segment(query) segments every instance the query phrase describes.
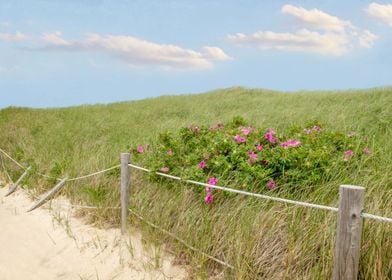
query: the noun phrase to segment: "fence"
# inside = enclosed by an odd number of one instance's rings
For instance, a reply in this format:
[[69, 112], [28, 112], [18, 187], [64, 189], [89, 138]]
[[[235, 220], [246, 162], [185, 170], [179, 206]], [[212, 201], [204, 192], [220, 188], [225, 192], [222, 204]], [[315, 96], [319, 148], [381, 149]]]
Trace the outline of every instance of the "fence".
[[[344, 185], [340, 185], [339, 204], [338, 208], [334, 207], [292, 200], [243, 191], [227, 187], [208, 184], [191, 180], [186, 180], [179, 177], [160, 172], [154, 173], [163, 177], [213, 189], [217, 189], [238, 194], [260, 198], [288, 204], [330, 211], [338, 213], [333, 274], [333, 280], [348, 279], [357, 279], [361, 242], [362, 224], [363, 218], [372, 219], [383, 222], [392, 223], [392, 218], [384, 217], [367, 213], [362, 213], [364, 206], [364, 198], [365, 188], [358, 186]], [[91, 177], [121, 167], [121, 207], [113, 207], [121, 210], [121, 231], [123, 235], [126, 233], [128, 212], [132, 213], [136, 217], [157, 229], [172, 237], [189, 248], [221, 264], [233, 269], [233, 266], [225, 262], [207, 254], [188, 244], [183, 240], [173, 234], [146, 220], [140, 215], [133, 210], [129, 208], [129, 189], [131, 181], [131, 175], [130, 168], [147, 172], [154, 172], [150, 170], [133, 164], [131, 164], [131, 158], [129, 153], [122, 153], [120, 157], [120, 164], [109, 168], [86, 175], [73, 178], [54, 178], [38, 172], [35, 174], [48, 178], [55, 179], [59, 182], [38, 200], [28, 211], [31, 211], [41, 206], [52, 197], [68, 182], [75, 181]], [[7, 196], [16, 190], [18, 186], [30, 171], [30, 167], [25, 167], [4, 151], [0, 148], [0, 152], [25, 171], [10, 188], [6, 195]], [[83, 208], [97, 208], [90, 206], [75, 206]]]

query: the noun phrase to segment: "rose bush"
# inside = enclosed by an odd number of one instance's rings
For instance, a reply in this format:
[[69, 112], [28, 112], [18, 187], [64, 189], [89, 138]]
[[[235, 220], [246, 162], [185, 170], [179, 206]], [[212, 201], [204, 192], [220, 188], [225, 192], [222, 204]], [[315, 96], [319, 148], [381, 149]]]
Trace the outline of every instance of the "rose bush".
[[[305, 191], [300, 189], [306, 185], [307, 192], [313, 186], [329, 180], [336, 172], [350, 172], [350, 168], [354, 168], [354, 163], [370, 153], [365, 141], [359, 136], [324, 129], [321, 123], [315, 121], [303, 127], [293, 126], [286, 131], [280, 131], [274, 128], [256, 128], [250, 125], [242, 117], [235, 117], [232, 121], [226, 124], [217, 123], [211, 126], [192, 125], [180, 129], [177, 133], [167, 132], [160, 134], [158, 143], [145, 144], [137, 146], [131, 149], [134, 162], [142, 165], [154, 171], [164, 172], [185, 178], [207, 183], [211, 177], [217, 178], [220, 185], [228, 185], [235, 188], [255, 192], [278, 191], [292, 192]], [[151, 175], [152, 180], [160, 180], [162, 177]]]

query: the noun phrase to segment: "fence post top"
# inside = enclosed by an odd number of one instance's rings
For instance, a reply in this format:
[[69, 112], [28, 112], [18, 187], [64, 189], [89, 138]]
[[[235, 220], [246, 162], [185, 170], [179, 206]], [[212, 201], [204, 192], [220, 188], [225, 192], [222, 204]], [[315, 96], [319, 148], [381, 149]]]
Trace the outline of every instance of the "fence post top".
[[128, 162], [129, 164], [130, 158], [130, 153], [121, 153], [121, 157], [120, 155], [121, 161]]
[[349, 185], [340, 185], [340, 188], [348, 189], [357, 190], [365, 190], [365, 188], [361, 186]]

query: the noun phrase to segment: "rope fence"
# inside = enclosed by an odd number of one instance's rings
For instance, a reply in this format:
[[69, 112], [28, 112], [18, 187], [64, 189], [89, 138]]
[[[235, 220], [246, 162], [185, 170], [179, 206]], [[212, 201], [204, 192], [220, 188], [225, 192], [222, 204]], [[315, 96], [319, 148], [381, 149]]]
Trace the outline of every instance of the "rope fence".
[[[113, 166], [108, 168], [85, 175], [79, 176], [74, 178], [70, 178], [65, 181], [66, 182], [76, 181], [94, 176], [99, 174], [104, 173], [109, 171], [120, 167], [119, 163], [118, 165]], [[0, 152], [2, 153], [19, 167], [25, 171], [31, 168], [32, 167], [26, 167], [21, 164], [2, 149], [0, 147]], [[54, 179], [58, 181], [64, 180], [61, 178], [59, 178], [51, 176], [38, 172], [35, 174], [48, 179]]]
[[[206, 253], [196, 248], [174, 234], [154, 224], [147, 220], [139, 214], [133, 209], [129, 208], [128, 211], [140, 220], [152, 227], [160, 231], [176, 240], [182, 244], [186, 247], [214, 261], [231, 269], [235, 269], [233, 266]], [[90, 174], [77, 177], [69, 179], [64, 179], [52, 177], [41, 173], [37, 173], [37, 175], [56, 180], [66, 182], [76, 181], [82, 179], [94, 176], [120, 167], [120, 165], [115, 165], [115, 166], [99, 171]], [[80, 205], [68, 204], [60, 203], [56, 203], [56, 206], [60, 206], [81, 209], [100, 209], [104, 210], [109, 209], [114, 209], [118, 210], [122, 207], [105, 207], [101, 208], [96, 206]], [[45, 197], [41, 199], [37, 196], [21, 187], [21, 189], [24, 193], [33, 197], [38, 200], [38, 203], [29, 209], [28, 212], [35, 209], [44, 203], [49, 197]], [[4, 154], [18, 166], [27, 172], [30, 168], [29, 166], [28, 169], [15, 160], [1, 149], [0, 148], [0, 152]], [[140, 167], [138, 169], [146, 171], [148, 170]], [[161, 175], [163, 176], [167, 175], [162, 173]], [[23, 179], [24, 175], [22, 177], [18, 179]], [[167, 176], [173, 178], [175, 176]], [[18, 186], [15, 183], [14, 186]], [[26, 172], [23, 174], [27, 174]]]
[[[286, 199], [284, 198], [275, 197], [254, 193], [249, 192], [231, 188], [222, 186], [212, 185], [192, 180], [183, 179], [180, 177], [167, 174], [159, 172], [155, 172], [155, 174], [164, 177], [180, 181], [187, 183], [198, 185], [214, 189], [217, 189], [233, 193], [260, 198], [290, 204], [306, 207], [319, 209], [326, 210], [334, 212], [338, 212], [339, 208], [335, 207], [316, 204]], [[361, 213], [362, 217], [376, 220], [384, 222], [388, 222], [392, 223], [392, 218], [384, 217], [372, 214], [366, 213]], [[154, 172], [150, 170], [133, 164], [127, 164], [131, 167], [135, 169], [147, 172]]]
[[116, 165], [111, 167], [110, 167], [106, 169], [102, 170], [89, 174], [73, 178], [67, 179], [66, 182], [76, 181], [87, 178], [104, 173], [105, 173], [112, 170], [120, 167], [120, 165]]
[[[160, 172], [155, 172], [155, 174], [163, 177], [175, 180], [182, 181], [186, 183], [207, 187], [213, 189], [217, 189], [233, 193], [249, 196], [290, 204], [306, 207], [320, 209], [334, 212], [338, 212], [339, 208], [335, 207], [293, 200], [254, 193], [231, 188], [223, 186], [212, 185], [192, 180], [190, 180]], [[115, 169], [120, 167], [122, 165], [119, 164], [108, 168], [85, 175], [80, 176], [73, 178], [66, 179], [65, 182], [69, 182], [76, 181], [95, 176]], [[377, 220], [383, 222], [387, 222], [392, 223], [392, 218], [386, 217], [381, 216], [368, 213], [361, 213], [361, 217], [365, 218]], [[26, 171], [30, 169], [30, 167], [26, 167], [13, 158], [6, 152], [0, 148], [0, 152], [22, 169]], [[129, 167], [146, 172], [150, 173], [154, 171], [152, 171], [146, 168], [129, 163], [128, 164]], [[62, 181], [64, 179], [54, 177], [44, 174], [37, 172], [36, 174], [46, 178], [55, 179], [58, 181]]]
[[[187, 247], [224, 266], [234, 269], [232, 265], [211, 256], [190, 245], [172, 233], [150, 222], [128, 207], [129, 200], [130, 168], [150, 173], [154, 173], [159, 176], [186, 183], [243, 195], [289, 204], [305, 207], [325, 210], [338, 213], [338, 222], [333, 275], [333, 279], [355, 279], [358, 273], [359, 255], [361, 240], [362, 220], [365, 218], [388, 223], [392, 223], [392, 218], [367, 213], [363, 213], [365, 188], [357, 186], [340, 185], [339, 207], [335, 207], [293, 200], [244, 191], [224, 186], [219, 186], [186, 179], [176, 176], [160, 172], [156, 172], [130, 163], [130, 153], [121, 153], [121, 164], [88, 174], [72, 178], [56, 178], [38, 172], [35, 174], [48, 178], [55, 179], [59, 182], [42, 198], [33, 206], [27, 211], [31, 211], [41, 206], [47, 201], [68, 182], [76, 181], [98, 175], [120, 167], [121, 169], [121, 207], [109, 207], [115, 209], [121, 209], [121, 231], [125, 235], [128, 213], [130, 213], [152, 227], [170, 236]], [[24, 178], [31, 168], [26, 167], [21, 164], [2, 149], [0, 149], [0, 152], [14, 163], [25, 171], [12, 188], [15, 189], [20, 181]], [[92, 209], [98, 209], [99, 207], [79, 205], [74, 205], [73, 207]]]

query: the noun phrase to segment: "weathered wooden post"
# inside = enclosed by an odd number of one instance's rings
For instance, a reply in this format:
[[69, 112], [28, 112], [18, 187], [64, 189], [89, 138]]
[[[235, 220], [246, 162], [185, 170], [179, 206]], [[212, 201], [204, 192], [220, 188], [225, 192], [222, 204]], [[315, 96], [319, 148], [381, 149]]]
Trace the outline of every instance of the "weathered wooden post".
[[25, 171], [14, 184], [10, 187], [8, 192], [7, 192], [5, 196], [8, 196], [14, 192], [25, 177], [25, 175], [26, 177], [29, 171], [30, 171], [31, 167], [29, 166]]
[[28, 210], [26, 211], [28, 212], [32, 211], [46, 203], [49, 199], [55, 195], [61, 188], [63, 188], [68, 179], [68, 177], [65, 177], [59, 182], [40, 199]]
[[126, 232], [127, 221], [128, 211], [129, 191], [130, 173], [130, 169], [128, 164], [130, 163], [130, 154], [128, 153], [121, 153], [121, 233], [124, 235]]
[[338, 220], [333, 272], [333, 280], [356, 280], [358, 275], [358, 269], [360, 253], [362, 228], [362, 219], [361, 215], [364, 205], [364, 188], [359, 186], [341, 185], [340, 190], [339, 205]]

